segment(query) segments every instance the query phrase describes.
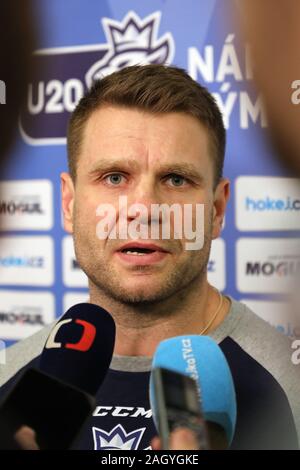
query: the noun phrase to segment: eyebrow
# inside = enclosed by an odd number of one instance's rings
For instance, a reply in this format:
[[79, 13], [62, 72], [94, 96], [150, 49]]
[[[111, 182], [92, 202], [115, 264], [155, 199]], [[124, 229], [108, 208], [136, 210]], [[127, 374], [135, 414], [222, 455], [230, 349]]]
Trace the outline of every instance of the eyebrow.
[[[139, 165], [137, 161], [132, 159], [116, 159], [114, 160], [103, 160], [98, 162], [94, 164], [88, 172], [88, 175], [91, 177], [101, 173], [105, 173], [106, 171], [135, 170], [139, 169]], [[188, 178], [196, 179], [197, 181], [202, 182], [206, 179], [197, 168], [195, 165], [184, 162], [181, 163], [177, 163], [163, 164], [159, 165], [157, 172], [162, 174], [175, 173], [179, 174]]]
[[160, 165], [159, 170], [160, 172], [165, 173], [176, 173], [187, 177], [196, 179], [200, 181], [204, 181], [204, 177], [195, 165], [184, 162], [182, 163], [166, 164]]
[[138, 164], [135, 160], [125, 159], [118, 159], [114, 160], [105, 160], [99, 161], [93, 165], [92, 166], [88, 173], [91, 176], [95, 175], [93, 174], [103, 173], [107, 171], [126, 169], [138, 168]]

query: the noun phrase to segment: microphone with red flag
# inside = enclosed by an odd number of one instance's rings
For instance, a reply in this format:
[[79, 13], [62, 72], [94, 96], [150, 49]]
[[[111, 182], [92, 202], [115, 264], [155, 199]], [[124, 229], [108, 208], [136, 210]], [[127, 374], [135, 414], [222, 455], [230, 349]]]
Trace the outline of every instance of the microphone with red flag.
[[83, 303], [72, 306], [57, 323], [50, 333], [40, 358], [39, 368], [27, 369], [21, 376], [0, 405], [0, 449], [13, 449], [17, 448], [14, 436], [18, 429], [23, 426], [27, 426], [35, 431], [37, 443], [40, 449], [68, 449], [73, 445], [78, 434], [84, 423], [94, 410], [95, 406], [95, 396], [105, 377], [109, 367], [114, 349], [115, 333], [115, 324], [110, 314], [101, 307], [87, 303]]

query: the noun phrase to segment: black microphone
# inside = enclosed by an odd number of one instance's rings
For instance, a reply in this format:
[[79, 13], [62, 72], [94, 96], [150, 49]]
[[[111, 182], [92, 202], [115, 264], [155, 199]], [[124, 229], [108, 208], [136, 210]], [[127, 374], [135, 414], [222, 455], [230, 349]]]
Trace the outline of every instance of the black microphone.
[[72, 306], [53, 328], [47, 340], [41, 356], [38, 369], [31, 368], [25, 371], [13, 388], [7, 395], [0, 406], [0, 449], [13, 449], [17, 448], [14, 436], [16, 432], [21, 426], [25, 425], [35, 430], [37, 443], [40, 449], [68, 449], [73, 445], [80, 430], [85, 421], [95, 408], [95, 396], [104, 379], [110, 364], [114, 348], [115, 334], [115, 324], [110, 314], [101, 307], [87, 303], [83, 303]]
[[101, 307], [88, 303], [82, 303], [71, 307], [59, 321], [52, 330], [47, 340], [41, 356], [40, 365], [40, 370], [82, 390], [92, 395], [96, 395], [99, 388], [105, 377], [111, 361], [114, 347], [115, 337], [115, 324], [113, 319], [109, 313]]

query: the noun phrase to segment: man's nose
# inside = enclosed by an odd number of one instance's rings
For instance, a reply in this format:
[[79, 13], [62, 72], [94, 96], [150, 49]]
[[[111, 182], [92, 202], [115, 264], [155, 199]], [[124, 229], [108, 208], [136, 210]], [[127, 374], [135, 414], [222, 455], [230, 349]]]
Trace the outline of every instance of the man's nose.
[[[128, 220], [133, 220], [138, 214], [138, 209], [143, 210], [144, 217], [142, 216], [143, 223], [151, 223], [151, 212], [154, 205], [159, 205], [164, 201], [162, 201], [156, 184], [153, 178], [145, 177], [140, 179], [139, 183], [133, 188], [131, 193], [128, 196]], [[155, 221], [161, 223], [161, 215], [159, 215], [159, 220]], [[139, 217], [141, 220], [141, 213]]]

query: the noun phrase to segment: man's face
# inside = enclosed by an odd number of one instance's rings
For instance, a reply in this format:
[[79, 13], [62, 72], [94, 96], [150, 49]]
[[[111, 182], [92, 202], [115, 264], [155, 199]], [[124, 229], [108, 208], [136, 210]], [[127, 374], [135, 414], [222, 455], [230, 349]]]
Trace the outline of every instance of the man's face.
[[[77, 177], [74, 185], [68, 173], [62, 174], [63, 205], [66, 230], [73, 234], [77, 260], [89, 278], [100, 290], [111, 298], [129, 304], [156, 302], [169, 298], [205, 275], [209, 255], [211, 240], [219, 235], [228, 194], [228, 182], [224, 180], [213, 191], [214, 165], [209, 150], [209, 136], [207, 130], [194, 118], [181, 112], [157, 115], [121, 107], [103, 107], [92, 114], [84, 129], [82, 146], [77, 166]], [[119, 204], [120, 196], [127, 196], [127, 206], [136, 203], [143, 204], [151, 212], [151, 204], [179, 204], [182, 208], [186, 204], [204, 204], [204, 247], [200, 250], [186, 250], [187, 238], [175, 239], [172, 224], [170, 239], [142, 239], [138, 240], [113, 238], [99, 239], [95, 233], [99, 217], [96, 209], [102, 204], [111, 204], [115, 209], [117, 223], [120, 217]], [[137, 254], [149, 244], [153, 245], [149, 253]], [[130, 242], [136, 242], [137, 249], [133, 246], [130, 250], [123, 248]], [[136, 216], [127, 216], [127, 222], [132, 222]], [[151, 216], [143, 222], [150, 226]]]

